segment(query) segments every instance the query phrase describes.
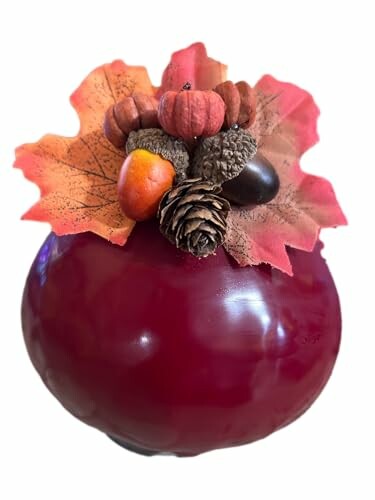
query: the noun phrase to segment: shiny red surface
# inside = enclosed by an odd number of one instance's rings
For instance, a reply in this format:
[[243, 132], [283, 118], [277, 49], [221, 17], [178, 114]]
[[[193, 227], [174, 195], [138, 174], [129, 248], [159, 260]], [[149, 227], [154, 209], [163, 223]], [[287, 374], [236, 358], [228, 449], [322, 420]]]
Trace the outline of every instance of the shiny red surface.
[[215, 448], [247, 443], [263, 437], [294, 420], [310, 406], [328, 380], [338, 351], [341, 325], [338, 297], [328, 269], [317, 248], [312, 254], [296, 251], [290, 252], [295, 274], [293, 278], [266, 266], [241, 268], [220, 248], [215, 256], [200, 260], [177, 250], [160, 235], [154, 222], [138, 224], [125, 247], [115, 246], [91, 234], [60, 237], [51, 234], [42, 247], [32, 267], [25, 289], [22, 312], [24, 334], [30, 357], [47, 386], [68, 410], [83, 421], [133, 445], [148, 449], [175, 452], [179, 454], [195, 454]]

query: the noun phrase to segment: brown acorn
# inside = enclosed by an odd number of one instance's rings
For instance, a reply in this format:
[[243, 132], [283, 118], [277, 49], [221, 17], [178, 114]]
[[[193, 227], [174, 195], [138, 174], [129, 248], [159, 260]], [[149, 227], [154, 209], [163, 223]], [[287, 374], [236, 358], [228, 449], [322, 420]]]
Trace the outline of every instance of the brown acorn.
[[134, 151], [140, 149], [147, 150], [162, 157], [172, 163], [176, 173], [176, 180], [179, 182], [186, 179], [186, 175], [189, 165], [189, 156], [186, 144], [180, 140], [170, 136], [160, 129], [154, 128], [148, 128], [130, 132], [126, 145], [126, 153], [130, 154]]
[[239, 175], [227, 181], [222, 184], [222, 196], [227, 199], [232, 203], [240, 206], [265, 204], [273, 200], [276, 196], [280, 187], [280, 179], [273, 165], [264, 157], [258, 152], [252, 159], [248, 160]]
[[220, 185], [238, 176], [244, 168], [247, 162], [251, 160], [255, 155], [257, 151], [257, 144], [255, 139], [247, 132], [237, 126], [226, 131], [222, 131], [212, 137], [202, 139], [199, 143], [195, 151], [191, 164], [190, 175], [196, 177], [200, 177]]
[[201, 140], [195, 151], [190, 170], [190, 175], [202, 178], [222, 186], [222, 196], [234, 204], [242, 206], [269, 203], [277, 194], [280, 187], [280, 180], [276, 171], [269, 161], [259, 153], [257, 153], [257, 143], [250, 133], [242, 129], [237, 125], [226, 131], [222, 131], [215, 136]]
[[160, 127], [157, 115], [158, 101], [155, 97], [135, 92], [132, 96], [126, 97], [109, 108], [106, 113], [104, 123], [104, 133], [107, 139], [116, 147], [123, 148], [131, 131], [135, 131], [144, 128], [155, 128]]

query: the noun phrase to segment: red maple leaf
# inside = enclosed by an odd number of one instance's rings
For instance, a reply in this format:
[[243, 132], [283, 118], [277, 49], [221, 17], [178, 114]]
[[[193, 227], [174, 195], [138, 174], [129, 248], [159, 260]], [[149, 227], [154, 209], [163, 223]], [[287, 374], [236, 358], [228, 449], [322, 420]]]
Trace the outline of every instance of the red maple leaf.
[[258, 140], [258, 151], [271, 162], [277, 171], [280, 178], [280, 190], [276, 198], [269, 203], [255, 207], [235, 208], [230, 212], [227, 221], [228, 226], [225, 247], [241, 266], [268, 263], [292, 276], [292, 270], [285, 245], [311, 252], [315, 245], [321, 228], [346, 224], [346, 219], [338, 204], [331, 185], [328, 181], [322, 178], [304, 173], [299, 166], [299, 160], [303, 153], [318, 141], [316, 126], [319, 111], [311, 95], [292, 84], [280, 82], [270, 76], [264, 76], [255, 86], [257, 93], [257, 120], [250, 129], [251, 134]]
[[158, 95], [160, 96], [167, 91], [171, 90], [180, 91], [187, 82], [190, 83], [192, 89], [201, 90], [211, 90], [226, 79], [227, 67], [221, 63], [207, 56], [206, 47], [201, 43], [195, 43], [185, 49], [173, 53], [170, 61], [163, 74], [161, 86], [158, 91]]

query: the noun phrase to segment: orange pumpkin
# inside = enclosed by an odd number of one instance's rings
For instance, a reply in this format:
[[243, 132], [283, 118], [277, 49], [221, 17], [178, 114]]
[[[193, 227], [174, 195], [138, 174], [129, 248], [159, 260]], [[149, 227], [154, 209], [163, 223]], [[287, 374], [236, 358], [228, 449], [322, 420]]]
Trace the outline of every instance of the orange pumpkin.
[[158, 110], [158, 119], [164, 131], [173, 136], [181, 138], [188, 142], [197, 137], [206, 137], [214, 135], [221, 129], [223, 123], [225, 111], [225, 106], [224, 102], [218, 93], [210, 90], [201, 91], [197, 90], [187, 90], [183, 89], [180, 91], [168, 91], [161, 97]]
[[243, 128], [248, 128], [254, 123], [256, 116], [256, 94], [254, 89], [246, 82], [242, 81], [235, 84], [229, 80], [216, 86], [214, 90], [220, 95], [224, 102], [226, 107], [224, 122], [224, 128], [229, 128], [234, 125], [238, 125]]
[[158, 106], [158, 101], [155, 97], [146, 95], [139, 93], [134, 93], [132, 96], [126, 97], [108, 109], [105, 116], [104, 125], [104, 133], [108, 140], [116, 147], [121, 148], [125, 146], [128, 136], [131, 131], [139, 130], [141, 128], [157, 128], [159, 125], [157, 114]]
[[126, 158], [121, 169], [118, 184], [118, 193], [120, 206], [125, 215], [131, 219], [137, 221], [141, 221], [149, 219], [156, 215], [160, 201], [165, 192], [172, 187], [173, 182], [175, 175], [175, 170], [172, 163], [158, 155], [144, 149], [135, 149]]

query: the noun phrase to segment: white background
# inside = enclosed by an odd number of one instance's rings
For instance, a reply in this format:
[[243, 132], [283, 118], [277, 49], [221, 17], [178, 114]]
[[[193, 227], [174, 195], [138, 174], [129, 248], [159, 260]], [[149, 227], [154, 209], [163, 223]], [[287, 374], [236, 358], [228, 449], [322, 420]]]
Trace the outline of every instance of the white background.
[[[374, 247], [369, 243], [375, 226], [373, 217], [374, 169], [374, 27], [370, 1], [252, 1], [210, 2], [190, 0], [167, 1], [27, 1], [13, 0], [0, 3], [0, 150], [1, 286], [0, 381], [1, 386], [0, 439], [0, 498], [5, 499], [175, 499], [211, 498], [258, 499], [374, 499], [374, 358], [375, 354], [374, 303]], [[234, 80], [245, 79], [254, 83], [264, 72], [298, 84], [312, 92], [322, 111], [319, 126], [321, 141], [301, 162], [305, 170], [331, 179], [351, 226], [323, 232], [324, 251], [341, 296], [344, 323], [342, 349], [333, 376], [321, 397], [301, 420], [261, 442], [235, 449], [215, 451], [189, 460], [166, 457], [145, 458], [127, 452], [68, 414], [44, 387], [28, 359], [21, 335], [19, 311], [22, 288], [32, 259], [49, 229], [46, 225], [19, 221], [19, 217], [38, 197], [38, 189], [23, 179], [21, 173], [11, 168], [15, 145], [34, 141], [47, 132], [74, 136], [79, 124], [67, 98], [92, 68], [121, 57], [129, 64], [146, 64], [154, 83], [158, 83], [171, 52], [200, 40], [205, 42], [210, 55], [229, 64], [229, 77]]]

